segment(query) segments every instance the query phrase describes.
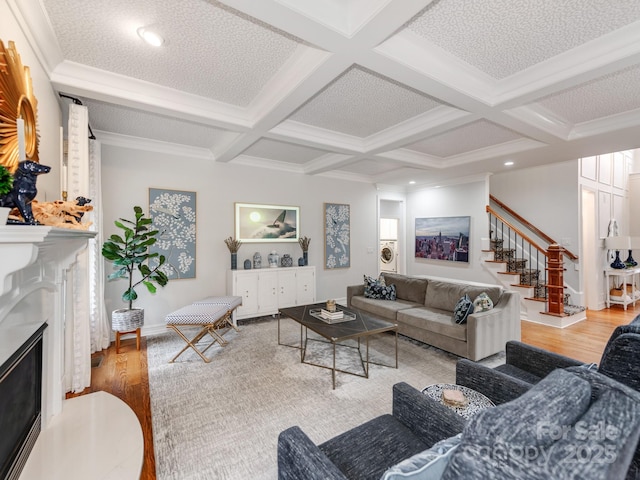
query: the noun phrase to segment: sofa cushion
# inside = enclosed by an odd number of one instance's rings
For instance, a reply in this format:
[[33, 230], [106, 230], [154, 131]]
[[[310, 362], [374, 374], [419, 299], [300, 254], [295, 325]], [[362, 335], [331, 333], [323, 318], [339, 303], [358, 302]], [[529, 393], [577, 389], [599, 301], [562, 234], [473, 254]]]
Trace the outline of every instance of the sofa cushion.
[[453, 313], [453, 320], [458, 324], [462, 324], [466, 323], [468, 315], [474, 312], [474, 305], [469, 296], [466, 294], [459, 299], [454, 308]]
[[379, 479], [388, 468], [411, 456], [428, 448], [411, 430], [391, 415], [387, 414], [373, 419], [323, 443], [319, 447], [332, 462], [348, 479]]
[[417, 303], [424, 304], [428, 281], [425, 279], [414, 278], [403, 275], [388, 273], [383, 273], [386, 284], [395, 284], [397, 294], [397, 298]]
[[381, 480], [439, 480], [444, 472], [450, 458], [458, 445], [460, 445], [461, 433], [452, 437], [439, 441], [430, 448], [398, 463], [385, 472]]
[[363, 296], [354, 296], [351, 300], [351, 307], [368, 312], [381, 318], [394, 322], [396, 322], [396, 315], [398, 311], [411, 308], [418, 306], [416, 303], [398, 299], [394, 302], [377, 299], [366, 298]]
[[398, 311], [397, 318], [398, 322], [422, 329], [441, 335], [463, 341], [467, 340], [467, 324], [456, 324], [453, 320], [450, 311], [434, 309], [430, 309], [425, 307], [418, 308], [411, 308]]
[[461, 283], [449, 282], [434, 280], [429, 280], [426, 298], [425, 299], [425, 306], [452, 312], [458, 300], [466, 294], [471, 298], [474, 299], [483, 292], [487, 294], [495, 306], [497, 304], [502, 293], [502, 288], [499, 286], [473, 286]]

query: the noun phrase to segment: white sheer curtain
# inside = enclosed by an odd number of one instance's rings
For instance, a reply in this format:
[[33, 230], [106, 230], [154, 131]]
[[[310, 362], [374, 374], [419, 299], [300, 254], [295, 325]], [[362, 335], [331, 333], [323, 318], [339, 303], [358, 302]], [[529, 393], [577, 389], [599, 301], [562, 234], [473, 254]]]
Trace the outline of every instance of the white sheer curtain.
[[86, 107], [72, 103], [69, 107], [67, 172], [68, 200], [73, 201], [79, 196], [90, 198], [94, 208], [92, 212], [88, 211], [86, 221], [94, 222], [90, 229], [98, 232], [95, 238], [89, 241], [88, 248], [79, 254], [71, 272], [74, 303], [68, 307], [65, 328], [66, 343], [65, 362], [66, 391], [80, 392], [91, 384], [91, 353], [109, 346], [110, 340], [110, 327], [104, 304], [104, 280], [103, 263], [101, 255], [102, 235], [102, 220], [100, 170], [100, 144], [96, 141], [88, 141], [88, 112]]

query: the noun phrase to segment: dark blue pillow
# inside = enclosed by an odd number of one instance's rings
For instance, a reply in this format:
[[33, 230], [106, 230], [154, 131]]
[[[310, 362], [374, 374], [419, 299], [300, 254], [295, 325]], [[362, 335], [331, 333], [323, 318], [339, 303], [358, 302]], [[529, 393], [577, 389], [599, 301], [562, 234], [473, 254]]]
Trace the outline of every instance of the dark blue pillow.
[[474, 312], [474, 306], [469, 296], [466, 294], [458, 300], [454, 309], [453, 316], [454, 321], [458, 324], [462, 324], [466, 323], [468, 315]]
[[364, 294], [365, 298], [379, 299], [386, 300], [391, 300], [395, 301], [397, 297], [396, 287], [395, 284], [387, 285], [370, 277], [365, 276], [365, 285]]

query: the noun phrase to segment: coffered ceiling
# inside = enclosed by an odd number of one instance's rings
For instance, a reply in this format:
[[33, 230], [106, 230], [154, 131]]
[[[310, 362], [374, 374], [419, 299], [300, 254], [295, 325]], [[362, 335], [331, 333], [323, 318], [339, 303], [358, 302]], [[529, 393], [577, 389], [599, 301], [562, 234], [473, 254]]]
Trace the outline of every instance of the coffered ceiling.
[[[104, 142], [165, 151], [169, 147], [191, 157], [389, 185], [432, 185], [504, 170], [507, 159], [520, 168], [640, 147], [640, 2], [636, 0], [244, 0], [26, 0], [10, 0], [58, 92], [78, 97], [89, 108], [90, 124], [96, 136]], [[156, 30], [166, 40], [162, 47], [147, 46], [135, 32], [142, 26]]]

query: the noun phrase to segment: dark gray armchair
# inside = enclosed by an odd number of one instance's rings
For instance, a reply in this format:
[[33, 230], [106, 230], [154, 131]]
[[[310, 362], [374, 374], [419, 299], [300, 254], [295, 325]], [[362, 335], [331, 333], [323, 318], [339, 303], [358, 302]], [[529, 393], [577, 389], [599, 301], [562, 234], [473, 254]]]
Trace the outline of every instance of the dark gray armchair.
[[379, 479], [388, 468], [417, 453], [427, 449], [439, 441], [460, 433], [464, 428], [465, 420], [450, 409], [431, 399], [406, 383], [399, 383], [393, 386], [393, 402], [392, 413], [380, 416], [327, 441], [316, 446], [299, 427], [295, 426], [281, 432], [278, 439], [278, 479], [283, 480], [332, 480]]
[[[493, 369], [465, 359], [458, 360], [456, 367], [456, 383], [469, 387], [484, 394], [497, 404], [505, 403], [520, 396], [555, 369], [583, 365], [583, 362], [516, 341], [506, 343], [506, 363]], [[598, 366], [597, 371], [640, 392], [640, 314], [630, 324], [617, 327], [610, 337]]]

